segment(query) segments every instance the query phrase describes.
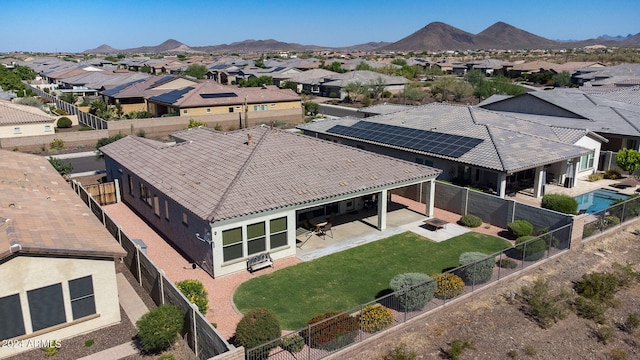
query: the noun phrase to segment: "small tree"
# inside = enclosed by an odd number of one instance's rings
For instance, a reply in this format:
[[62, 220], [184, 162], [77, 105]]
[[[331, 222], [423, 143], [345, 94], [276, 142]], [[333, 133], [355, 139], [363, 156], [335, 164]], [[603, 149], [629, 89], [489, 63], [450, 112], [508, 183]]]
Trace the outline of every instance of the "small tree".
[[56, 124], [58, 128], [71, 128], [72, 126], [72, 120], [67, 117], [62, 117], [57, 120]]
[[303, 104], [305, 110], [305, 114], [309, 116], [313, 116], [317, 115], [319, 108], [319, 104], [314, 102], [313, 102], [308, 101]]
[[616, 163], [622, 170], [627, 171], [629, 175], [631, 175], [640, 168], [640, 154], [637, 150], [629, 149], [624, 148], [618, 151], [616, 158]]
[[69, 162], [59, 159], [60, 158], [50, 157], [49, 162], [60, 175], [65, 176], [69, 174], [73, 171], [73, 165]]
[[201, 64], [190, 64], [185, 71], [185, 75], [191, 76], [197, 79], [204, 79], [206, 75], [209, 70], [208, 69], [205, 65]]
[[192, 118], [189, 121], [188, 128], [205, 127], [206, 127], [206, 123], [203, 122]]
[[58, 151], [59, 150], [63, 150], [65, 146], [64, 141], [61, 139], [55, 138], [50, 142], [49, 147], [50, 150], [54, 150]]
[[244, 346], [246, 350], [253, 348], [266, 343], [265, 347], [261, 349], [260, 353], [268, 353], [270, 349], [274, 348], [278, 346], [277, 342], [270, 342], [281, 337], [281, 327], [276, 315], [270, 310], [262, 308], [256, 308], [245, 314], [236, 327], [235, 334], [235, 344], [239, 346]]

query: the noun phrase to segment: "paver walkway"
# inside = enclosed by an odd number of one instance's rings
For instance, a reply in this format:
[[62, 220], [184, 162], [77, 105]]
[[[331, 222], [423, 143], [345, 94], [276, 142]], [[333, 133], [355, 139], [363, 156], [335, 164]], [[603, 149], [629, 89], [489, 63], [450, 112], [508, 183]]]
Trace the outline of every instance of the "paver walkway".
[[[120, 304], [134, 326], [138, 320], [148, 311], [147, 307], [137, 294], [131, 285], [122, 273], [117, 273], [117, 285]], [[134, 340], [93, 354], [79, 359], [82, 360], [108, 360], [119, 359], [138, 354], [140, 350], [138, 345]]]

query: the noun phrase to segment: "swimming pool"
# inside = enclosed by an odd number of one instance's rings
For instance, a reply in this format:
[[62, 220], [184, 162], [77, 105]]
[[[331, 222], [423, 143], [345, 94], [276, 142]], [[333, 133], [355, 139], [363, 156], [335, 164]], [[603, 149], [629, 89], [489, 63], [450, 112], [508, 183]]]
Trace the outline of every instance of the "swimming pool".
[[574, 197], [578, 203], [578, 211], [585, 210], [587, 214], [589, 214], [603, 210], [609, 207], [617, 200], [625, 200], [629, 198], [629, 196], [624, 194], [619, 193], [613, 190], [606, 189], [599, 189]]

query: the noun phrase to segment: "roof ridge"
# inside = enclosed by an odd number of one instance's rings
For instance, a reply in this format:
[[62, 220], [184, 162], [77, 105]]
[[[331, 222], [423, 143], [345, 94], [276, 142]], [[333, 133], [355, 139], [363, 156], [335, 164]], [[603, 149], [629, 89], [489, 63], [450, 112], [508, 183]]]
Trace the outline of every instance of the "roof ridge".
[[212, 221], [214, 220], [216, 214], [229, 195], [231, 191], [237, 183], [237, 179], [238, 179], [243, 175], [247, 168], [249, 164], [255, 155], [257, 150], [260, 145], [265, 139], [272, 129], [273, 128], [268, 128], [266, 132], [262, 135], [253, 148], [240, 169], [236, 173], [233, 179], [229, 182], [229, 186], [225, 190], [215, 207], [209, 214], [209, 220]]
[[640, 128], [632, 123], [629, 119], [625, 116], [615, 107], [609, 106], [609, 108], [619, 116], [633, 128], [637, 131], [640, 132]]
[[487, 131], [488, 135], [495, 150], [497, 156], [502, 168], [501, 171], [506, 171], [506, 166], [503, 160], [499, 150], [497, 146], [496, 147], [496, 142], [492, 133], [491, 128], [487, 125], [485, 124], [480, 126], [484, 126]]

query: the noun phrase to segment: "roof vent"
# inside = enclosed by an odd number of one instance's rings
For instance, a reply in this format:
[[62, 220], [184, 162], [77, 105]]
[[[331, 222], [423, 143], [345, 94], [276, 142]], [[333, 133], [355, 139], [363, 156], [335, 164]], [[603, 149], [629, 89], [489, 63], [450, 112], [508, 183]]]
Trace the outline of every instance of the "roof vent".
[[13, 243], [15, 244], [10, 245], [9, 250], [10, 253], [15, 253], [22, 250], [22, 248], [21, 244], [17, 243]]
[[251, 132], [247, 133], [247, 140], [246, 144], [250, 146], [253, 145], [252, 136]]

